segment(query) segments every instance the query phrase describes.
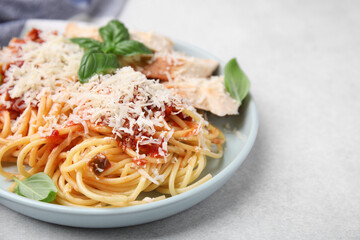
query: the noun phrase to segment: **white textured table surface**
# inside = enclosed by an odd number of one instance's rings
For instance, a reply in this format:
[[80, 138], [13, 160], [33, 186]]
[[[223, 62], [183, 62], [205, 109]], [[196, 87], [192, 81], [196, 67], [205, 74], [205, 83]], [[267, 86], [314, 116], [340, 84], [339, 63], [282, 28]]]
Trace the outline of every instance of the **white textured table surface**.
[[0, 239], [142, 239], [146, 238], [179, 239], [360, 239], [360, 1], [250, 1], [173, 1], [157, 0], [153, 1], [137, 0], [128, 2], [120, 18], [130, 27], [145, 30], [152, 29], [156, 31], [201, 47], [225, 60], [236, 57], [252, 81], [251, 91], [257, 103], [260, 119], [259, 135], [253, 151], [237, 173], [226, 185], [205, 201], [182, 213], [166, 219], [143, 225], [126, 228], [98, 230], [69, 228], [41, 222], [21, 215], [0, 206]]

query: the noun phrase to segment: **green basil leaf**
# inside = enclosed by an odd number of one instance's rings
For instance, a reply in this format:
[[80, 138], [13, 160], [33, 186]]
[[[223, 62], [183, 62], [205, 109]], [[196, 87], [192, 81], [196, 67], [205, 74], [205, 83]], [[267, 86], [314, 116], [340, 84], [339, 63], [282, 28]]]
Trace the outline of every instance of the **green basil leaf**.
[[110, 71], [120, 67], [116, 55], [111, 53], [105, 53], [99, 52], [95, 50], [89, 50], [83, 55], [78, 73], [79, 80], [82, 84], [88, 82], [89, 78], [96, 74], [102, 73], [106, 73], [110, 72]]
[[116, 54], [123, 56], [129, 56], [143, 54], [153, 54], [152, 50], [147, 47], [143, 44], [137, 41], [131, 40], [127, 40], [116, 44], [114, 50], [112, 51]]
[[74, 43], [79, 45], [79, 46], [84, 48], [87, 49], [100, 49], [102, 45], [102, 43], [96, 40], [88, 38], [71, 38], [70, 41]]
[[0, 74], [0, 84], [2, 84], [2, 74]]
[[20, 195], [31, 199], [46, 202], [51, 202], [55, 199], [57, 191], [58, 191], [54, 183], [50, 177], [47, 174], [43, 173], [38, 173], [22, 181], [16, 178], [14, 178], [14, 180], [17, 184], [16, 189], [15, 187], [15, 192]]
[[101, 51], [105, 53], [112, 53], [114, 52], [115, 44], [112, 42], [105, 42], [101, 48]]
[[235, 58], [232, 58], [226, 65], [224, 70], [225, 72], [225, 85], [226, 89], [230, 94], [232, 98], [233, 98], [241, 104], [242, 100], [247, 96], [250, 86], [250, 82], [248, 78], [242, 70], [238, 64]]
[[130, 37], [128, 30], [124, 25], [124, 24], [120, 22], [117, 20], [112, 20], [105, 26], [100, 28], [99, 31], [100, 34], [104, 42], [112, 42], [117, 43], [126, 40], [128, 40]]

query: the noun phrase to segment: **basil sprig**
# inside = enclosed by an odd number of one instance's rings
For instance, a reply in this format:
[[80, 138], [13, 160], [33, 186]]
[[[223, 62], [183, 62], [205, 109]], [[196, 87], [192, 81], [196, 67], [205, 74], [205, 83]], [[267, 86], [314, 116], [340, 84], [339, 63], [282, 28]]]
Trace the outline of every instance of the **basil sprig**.
[[80, 67], [78, 73], [78, 78], [81, 83], [86, 83], [93, 75], [101, 73], [108, 73], [120, 67], [119, 61], [117, 60], [117, 56], [130, 56], [142, 54], [153, 54], [152, 50], [147, 47], [138, 41], [130, 40], [130, 34], [124, 24], [116, 20], [112, 20], [105, 26], [100, 28], [99, 32], [103, 42], [88, 38], [71, 38], [70, 40], [74, 43], [86, 49], [86, 51], [81, 60]]
[[55, 197], [56, 197], [57, 189], [51, 178], [46, 174], [44, 173], [38, 173], [22, 181], [14, 177], [14, 181], [18, 184], [15, 188], [15, 192], [20, 195], [31, 199], [46, 202], [50, 202], [54, 201]]
[[230, 93], [231, 97], [235, 99], [240, 105], [243, 100], [247, 95], [249, 91], [250, 86], [250, 82], [248, 78], [242, 70], [237, 62], [235, 58], [232, 58], [225, 66], [225, 84], [226, 90]]
[[99, 73], [109, 73], [113, 70], [120, 67], [117, 58], [118, 57], [114, 54], [108, 53], [104, 53], [97, 50], [92, 49], [85, 52], [85, 53], [82, 58], [80, 66], [78, 73], [79, 80], [82, 84], [83, 83], [87, 82], [89, 78], [91, 78], [94, 74]]

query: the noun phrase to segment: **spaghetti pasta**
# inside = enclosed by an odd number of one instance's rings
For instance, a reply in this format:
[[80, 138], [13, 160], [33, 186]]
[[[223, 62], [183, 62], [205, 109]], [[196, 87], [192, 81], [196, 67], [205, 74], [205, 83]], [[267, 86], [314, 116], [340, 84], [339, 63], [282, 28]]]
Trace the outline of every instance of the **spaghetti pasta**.
[[[81, 84], [76, 81], [76, 62], [83, 51], [64, 37], [55, 34], [43, 35], [37, 32], [24, 40], [14, 39], [7, 48], [3, 49], [0, 56], [1, 72], [3, 82], [0, 88], [1, 99], [0, 126], [0, 175], [8, 179], [16, 178], [25, 179], [39, 172], [44, 172], [51, 177], [58, 190], [55, 203], [70, 206], [95, 207], [121, 207], [135, 205], [163, 199], [168, 195], [175, 196], [198, 186], [212, 177], [208, 174], [199, 179], [206, 165], [206, 157], [217, 158], [222, 157], [222, 145], [225, 141], [222, 132], [210, 124], [191, 106], [157, 81], [147, 80], [145, 76], [129, 67], [123, 68], [110, 75], [96, 75], [87, 83]], [[7, 172], [1, 165], [5, 162], [16, 163], [17, 173]], [[141, 193], [155, 191], [161, 194], [157, 197], [144, 197]], [[58, 51], [52, 55], [49, 46]], [[15, 183], [8, 189], [13, 192]], [[41, 71], [45, 65], [46, 72]]]

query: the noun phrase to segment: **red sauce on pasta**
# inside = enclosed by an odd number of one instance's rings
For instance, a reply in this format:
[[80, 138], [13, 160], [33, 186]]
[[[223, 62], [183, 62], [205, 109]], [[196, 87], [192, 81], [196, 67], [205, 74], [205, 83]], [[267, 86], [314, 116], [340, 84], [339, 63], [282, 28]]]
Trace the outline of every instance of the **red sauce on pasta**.
[[42, 31], [38, 29], [34, 28], [29, 32], [28, 32], [26, 36], [25, 35], [25, 40], [29, 40], [34, 42], [43, 43], [44, 41], [40, 36], [40, 34]]
[[[142, 138], [138, 136], [152, 137], [148, 133], [140, 131], [136, 125], [133, 128], [134, 134], [125, 133], [121, 134], [121, 137], [115, 137], [119, 143], [124, 149], [128, 148], [133, 149], [139, 149], [140, 154], [145, 154], [148, 156], [156, 158], [160, 157], [164, 154], [166, 154], [166, 152], [162, 150], [162, 145], [163, 141], [159, 144], [153, 143], [142, 145], [138, 144]], [[154, 107], [150, 108], [151, 112], [150, 114], [153, 114], [158, 111], [161, 111], [163, 115], [167, 121], [170, 115], [176, 115], [180, 118], [184, 120], [192, 119], [190, 117], [186, 116], [179, 111], [174, 105], [167, 105], [164, 110], [159, 109], [158, 107]], [[125, 122], [123, 126], [129, 128], [129, 123]], [[159, 150], [163, 152], [161, 156]]]
[[51, 134], [48, 136], [46, 136], [46, 140], [47, 138], [51, 143], [58, 144], [62, 142], [67, 136], [68, 135], [60, 135], [58, 130], [54, 129], [56, 130], [52, 130]]
[[133, 161], [136, 165], [141, 166], [142, 166], [146, 165], [147, 161], [146, 159], [139, 159], [135, 158], [134, 160], [133, 158]]

